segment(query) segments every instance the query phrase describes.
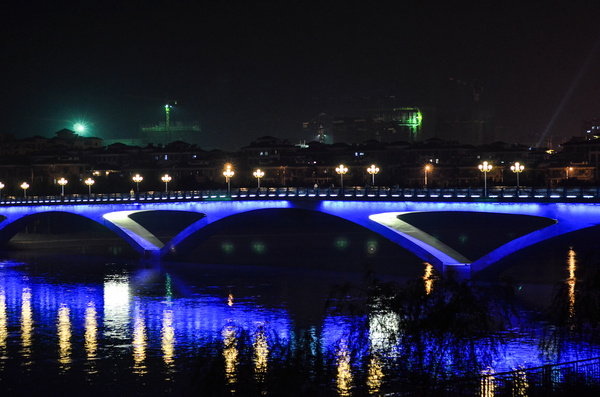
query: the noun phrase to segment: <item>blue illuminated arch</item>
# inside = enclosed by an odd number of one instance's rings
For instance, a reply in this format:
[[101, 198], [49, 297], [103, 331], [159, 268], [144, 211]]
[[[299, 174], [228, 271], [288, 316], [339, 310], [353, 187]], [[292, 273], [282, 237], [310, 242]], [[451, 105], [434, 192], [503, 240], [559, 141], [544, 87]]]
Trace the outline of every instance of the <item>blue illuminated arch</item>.
[[[440, 271], [449, 266], [463, 266], [470, 272], [475, 273], [511, 254], [521, 249], [560, 235], [600, 224], [600, 204], [568, 203], [454, 202], [367, 201], [323, 200], [292, 200], [275, 199], [271, 200], [249, 200], [131, 203], [68, 205], [64, 204], [44, 205], [20, 205], [0, 207], [0, 214], [6, 217], [0, 224], [0, 242], [7, 242], [25, 222], [24, 217], [50, 212], [66, 212], [82, 216], [106, 226], [126, 241], [144, 257], [161, 258], [202, 228], [229, 216], [261, 209], [299, 208], [317, 211], [351, 221], [383, 236], [406, 248], [424, 260], [433, 263]], [[398, 222], [397, 214], [416, 211], [425, 212], [441, 212], [448, 211], [501, 213], [538, 216], [557, 220], [554, 224], [515, 239], [471, 263], [460, 254], [418, 229], [410, 229]], [[128, 216], [135, 211], [185, 211], [205, 214], [204, 218], [190, 225], [164, 245], [150, 232]]]

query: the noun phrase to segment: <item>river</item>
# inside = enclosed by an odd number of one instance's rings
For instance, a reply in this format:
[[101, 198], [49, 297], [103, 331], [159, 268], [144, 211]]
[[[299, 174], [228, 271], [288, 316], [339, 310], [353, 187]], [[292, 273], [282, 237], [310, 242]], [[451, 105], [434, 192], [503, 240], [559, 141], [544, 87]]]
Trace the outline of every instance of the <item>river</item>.
[[[337, 225], [310, 225], [305, 230], [291, 233], [267, 223], [264, 230], [226, 228], [201, 241], [182, 259], [158, 264], [140, 261], [121, 243], [96, 236], [21, 234], [15, 237], [0, 263], [0, 388], [9, 395], [85, 394], [95, 395], [246, 395], [249, 381], [258, 396], [267, 389], [267, 380], [283, 374], [282, 365], [298, 359], [293, 350], [309, 349], [309, 357], [294, 369], [309, 368], [320, 373], [315, 379], [333, 395], [351, 395], [359, 383], [372, 395], [378, 395], [389, 376], [383, 364], [370, 360], [355, 364], [352, 360], [364, 352], [364, 346], [352, 345], [356, 317], [367, 318], [369, 346], [379, 348], [389, 342], [381, 326], [395, 319], [394, 313], [363, 307], [355, 313], [337, 310], [359, 300], [373, 277], [402, 286], [411, 280], [436, 289], [435, 271], [403, 250], [369, 232]], [[542, 311], [552, 303], [559, 285], [566, 286], [574, 301], [578, 284], [597, 266], [594, 242], [599, 231], [595, 230], [572, 234], [515, 255], [482, 275], [482, 283], [497, 283], [508, 278], [514, 286], [515, 301], [520, 313]], [[594, 353], [582, 347], [565, 348], [560, 355], [540, 356], [538, 330], [524, 329], [520, 320], [505, 335], [503, 346], [489, 364], [497, 372], [586, 357]]]

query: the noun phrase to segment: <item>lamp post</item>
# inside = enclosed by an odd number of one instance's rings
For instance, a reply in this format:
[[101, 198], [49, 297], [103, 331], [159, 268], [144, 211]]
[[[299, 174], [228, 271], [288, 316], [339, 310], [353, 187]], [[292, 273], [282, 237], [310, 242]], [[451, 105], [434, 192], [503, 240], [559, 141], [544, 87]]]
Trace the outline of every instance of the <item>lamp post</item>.
[[257, 170], [253, 172], [253, 176], [257, 178], [257, 188], [260, 189], [260, 180], [265, 174], [262, 170], [258, 169]]
[[1, 181], [0, 184], [0, 199], [2, 195], [2, 190], [5, 186]]
[[161, 179], [165, 184], [165, 192], [168, 192], [168, 184], [172, 179], [172, 177], [167, 174], [166, 174], [162, 176]]
[[24, 191], [24, 197], [27, 197], [27, 189], [29, 188], [29, 184], [27, 182], [23, 182], [20, 186]]
[[371, 166], [367, 168], [367, 172], [372, 176], [372, 186], [374, 186], [374, 180], [375, 174], [376, 174], [381, 170], [373, 164]]
[[232, 168], [231, 164], [226, 164], [226, 169], [223, 173], [223, 174], [226, 178], [226, 180], [228, 187], [228, 195], [230, 195], [230, 178], [234, 176], [234, 172], [232, 169]]
[[63, 177], [56, 182], [61, 186], [61, 196], [64, 196], [64, 191], [65, 185], [69, 182]]
[[431, 166], [430, 165], [426, 165], [424, 168], [424, 186], [427, 187], [428, 183], [428, 172], [431, 168]]
[[90, 177], [88, 177], [84, 182], [88, 187], [88, 194], [91, 195], [91, 188], [92, 186], [95, 182], [95, 180]]
[[569, 174], [572, 170], [573, 172], [573, 167], [567, 167], [566, 170], [566, 179], [569, 179]]
[[343, 192], [343, 175], [347, 173], [349, 169], [342, 164], [340, 164], [335, 170], [340, 176], [340, 183], [341, 189]]
[[487, 173], [492, 170], [492, 166], [490, 163], [489, 165], [487, 161], [484, 161], [482, 165], [481, 163], [478, 167], [480, 171], [484, 173], [484, 196], [487, 197]]
[[143, 177], [141, 175], [137, 174], [133, 176], [132, 179], [136, 184], [136, 189], [139, 194], [139, 184], [143, 179]]
[[511, 171], [515, 173], [516, 173], [517, 188], [517, 192], [519, 189], [519, 175], [524, 169], [524, 165], [520, 164], [519, 162], [515, 162], [515, 164], [510, 167]]

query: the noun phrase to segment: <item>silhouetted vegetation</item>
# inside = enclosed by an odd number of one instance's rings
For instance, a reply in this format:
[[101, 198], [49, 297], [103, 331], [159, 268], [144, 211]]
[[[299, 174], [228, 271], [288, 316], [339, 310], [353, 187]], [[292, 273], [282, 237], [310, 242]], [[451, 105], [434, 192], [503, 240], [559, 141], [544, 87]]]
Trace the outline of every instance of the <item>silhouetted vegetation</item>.
[[[202, 348], [198, 370], [194, 375], [194, 384], [191, 395], [312, 395], [317, 396], [340, 395], [364, 395], [405, 392], [427, 395], [450, 381], [475, 377], [491, 364], [502, 343], [502, 332], [509, 328], [512, 312], [506, 298], [511, 296], [511, 286], [493, 287], [476, 285], [438, 277], [427, 280], [416, 280], [404, 285], [368, 279], [364, 286], [343, 285], [333, 290], [328, 305], [331, 315], [344, 330], [331, 346], [325, 346], [322, 338], [310, 332], [302, 332], [285, 341], [268, 331], [268, 325], [252, 332], [233, 326], [223, 330], [223, 340]], [[260, 338], [268, 347], [265, 366], [262, 373], [258, 370], [256, 346]], [[235, 364], [233, 368], [230, 360], [233, 355]]]

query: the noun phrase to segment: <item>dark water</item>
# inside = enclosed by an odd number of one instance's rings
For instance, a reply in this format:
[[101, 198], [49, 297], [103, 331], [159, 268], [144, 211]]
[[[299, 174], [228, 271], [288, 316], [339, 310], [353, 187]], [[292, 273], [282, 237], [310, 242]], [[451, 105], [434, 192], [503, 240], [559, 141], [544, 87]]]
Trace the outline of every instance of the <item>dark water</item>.
[[[162, 264], [142, 263], [128, 247], [104, 232], [84, 227], [74, 234], [72, 228], [62, 233], [21, 234], [14, 238], [0, 265], [0, 389], [8, 395], [45, 395], [58, 393], [96, 395], [204, 395], [198, 379], [206, 380], [206, 355], [222, 363], [214, 375], [229, 394], [243, 395], [240, 391], [241, 374], [250, 372], [267, 378], [274, 370], [268, 358], [282, 345], [295, 347], [306, 333], [319, 342], [312, 347], [336, 358], [326, 387], [338, 395], [351, 395], [351, 385], [366, 378], [372, 394], [377, 395], [377, 377], [371, 374], [372, 368], [350, 366], [343, 349], [357, 350], [343, 343], [352, 332], [353, 316], [335, 311], [340, 299], [351, 301], [364, 290], [367, 275], [403, 284], [410, 280], [420, 280], [432, 270], [411, 254], [376, 235], [343, 222], [303, 217], [303, 230], [292, 217], [280, 222], [268, 217], [218, 226], [198, 238], [186, 252]], [[478, 278], [487, 283], [508, 279], [514, 281], [517, 302], [523, 310], [544, 309], [553, 301], [557, 290], [571, 282], [575, 288], [597, 270], [596, 228], [573, 233], [516, 254], [489, 269]], [[561, 357], [541, 357], [535, 332], [513, 333], [491, 365], [497, 371], [581, 358], [591, 353], [582, 348], [565, 349]], [[375, 325], [395, 318], [393, 314], [373, 311], [369, 316], [369, 342], [372, 347], [385, 345], [385, 333]], [[482, 235], [475, 229], [467, 240], [474, 250], [480, 249], [474, 241]], [[245, 351], [235, 342], [242, 330], [248, 345]], [[340, 286], [351, 286], [340, 295]], [[441, 240], [446, 231], [438, 230]]]

